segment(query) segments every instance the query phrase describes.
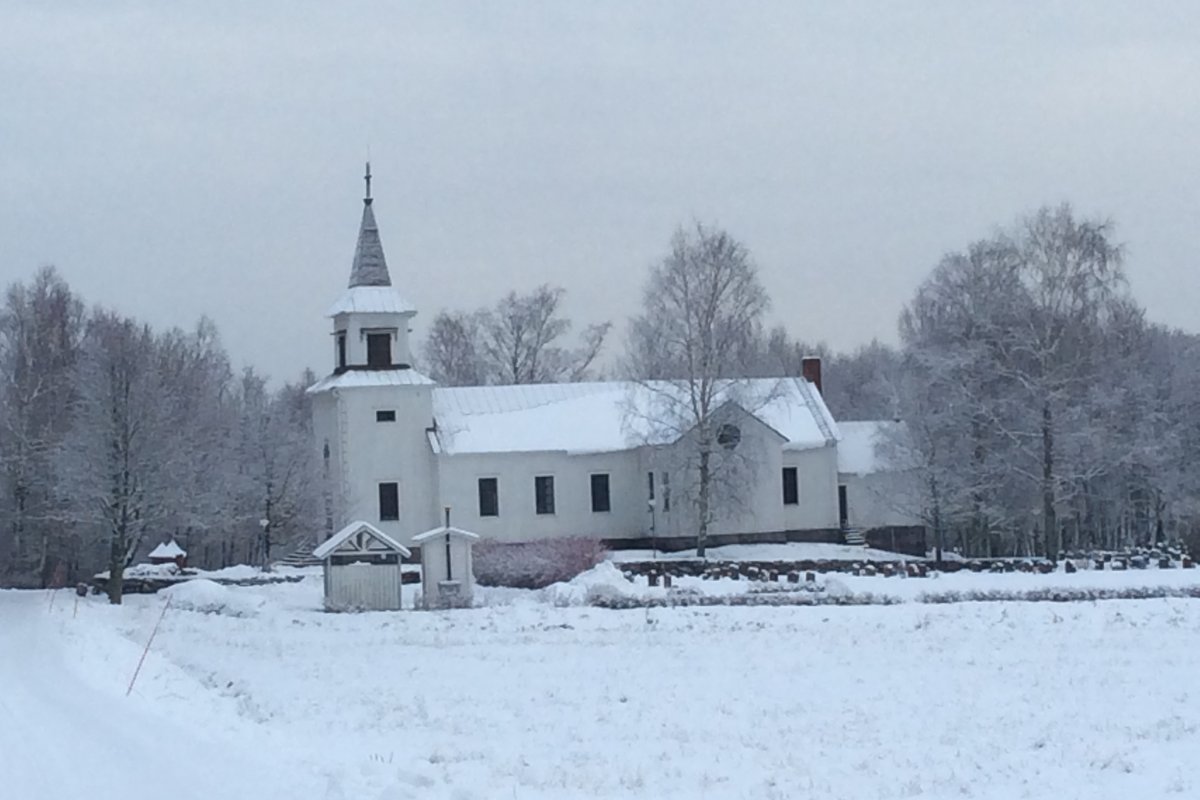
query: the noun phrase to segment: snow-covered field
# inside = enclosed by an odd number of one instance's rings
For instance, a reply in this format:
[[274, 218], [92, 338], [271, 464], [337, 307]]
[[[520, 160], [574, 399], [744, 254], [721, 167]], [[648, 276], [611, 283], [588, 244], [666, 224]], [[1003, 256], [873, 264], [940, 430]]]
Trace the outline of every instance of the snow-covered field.
[[[142, 793], [191, 798], [576, 798], [1143, 798], [1200, 796], [1194, 761], [1200, 749], [1199, 600], [1171, 599], [1085, 603], [981, 603], [844, 607], [669, 608], [625, 611], [555, 605], [571, 593], [484, 592], [493, 605], [468, 611], [331, 614], [320, 613], [320, 579], [303, 582], [250, 587], [178, 586], [131, 697], [123, 694], [166, 596], [131, 596], [122, 608], [72, 596], [0, 591], [0, 793], [7, 797], [116, 799]], [[957, 575], [934, 579], [840, 578], [855, 591], [917, 592], [917, 587], [1046, 586], [1081, 581], [1184, 585], [1196, 573], [1150, 572], [1086, 575]]]

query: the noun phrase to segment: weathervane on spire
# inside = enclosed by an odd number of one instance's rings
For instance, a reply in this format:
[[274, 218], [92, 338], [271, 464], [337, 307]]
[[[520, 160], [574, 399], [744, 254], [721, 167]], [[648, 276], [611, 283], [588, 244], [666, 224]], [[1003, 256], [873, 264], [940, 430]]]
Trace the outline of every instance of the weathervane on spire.
[[371, 178], [370, 163], [368, 159], [366, 163], [366, 169], [364, 179], [365, 179], [366, 191], [364, 201], [369, 204], [371, 201]]

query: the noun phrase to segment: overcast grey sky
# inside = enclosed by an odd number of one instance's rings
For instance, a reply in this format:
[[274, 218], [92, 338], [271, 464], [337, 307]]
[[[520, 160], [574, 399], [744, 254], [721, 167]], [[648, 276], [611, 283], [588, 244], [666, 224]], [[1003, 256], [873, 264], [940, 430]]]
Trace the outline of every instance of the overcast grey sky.
[[763, 3], [308, 3], [244, 3], [0, 3], [0, 284], [30, 277], [39, 265], [53, 263], [87, 299], [165, 326], [214, 317], [235, 360], [284, 379], [307, 365], [328, 372], [332, 352], [324, 312], [347, 280], [360, 212], [362, 160], [370, 147], [377, 214], [394, 281], [418, 305], [417, 336], [440, 307], [474, 307], [548, 280], [567, 288], [568, 312], [578, 323], [625, 318], [636, 306], [647, 266], [662, 256], [674, 227], [693, 218], [717, 222], [750, 246], [774, 304], [773, 316], [799, 337], [849, 349], [876, 337], [895, 342], [896, 314], [940, 256], [1041, 204], [1070, 200], [1082, 213], [1112, 216], [1127, 247], [1130, 283], [1154, 320], [1198, 331], [1200, 307], [1200, 3], [1053, 2]]

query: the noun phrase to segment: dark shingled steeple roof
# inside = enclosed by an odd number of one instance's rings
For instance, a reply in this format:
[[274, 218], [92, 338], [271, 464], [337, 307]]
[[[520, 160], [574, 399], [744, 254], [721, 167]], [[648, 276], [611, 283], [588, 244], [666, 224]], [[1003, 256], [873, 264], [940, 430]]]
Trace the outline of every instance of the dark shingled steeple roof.
[[366, 182], [366, 193], [362, 219], [349, 282], [349, 288], [363, 286], [392, 286], [372, 206], [372, 199], [370, 195], [370, 169], [368, 161], [365, 178]]

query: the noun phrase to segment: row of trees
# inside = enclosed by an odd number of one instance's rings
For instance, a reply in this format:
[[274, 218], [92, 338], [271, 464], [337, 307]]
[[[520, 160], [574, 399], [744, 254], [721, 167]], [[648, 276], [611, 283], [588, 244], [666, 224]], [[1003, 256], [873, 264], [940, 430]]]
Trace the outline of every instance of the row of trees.
[[878, 442], [881, 455], [912, 476], [913, 491], [891, 498], [897, 508], [924, 518], [939, 549], [951, 546], [966, 555], [1039, 554], [1056, 558], [1064, 551], [1156, 545], [1183, 539], [1200, 544], [1200, 477], [1191, 466], [1200, 449], [1200, 337], [1151, 323], [1129, 292], [1111, 222], [1078, 218], [1066, 205], [1040, 210], [942, 260], [902, 311], [900, 349], [874, 343], [846, 356], [791, 340], [783, 328], [762, 332], [768, 303], [747, 250], [724, 232], [699, 226], [677, 233], [670, 254], [650, 271], [640, 312], [631, 323], [624, 369], [629, 378], [664, 380], [671, 402], [664, 416], [694, 438], [691, 463], [701, 554], [717, 496], [735, 503], [741, 464], [722, 453], [720, 408], [745, 377], [800, 375], [803, 355], [819, 354], [826, 362], [825, 400], [839, 419], [903, 419], [891, 441]]
[[[90, 312], [54, 270], [47, 267], [28, 284], [9, 286], [0, 315], [0, 532], [0, 580], [25, 586], [80, 579], [103, 567], [118, 572], [162, 537], [175, 536], [198, 566], [217, 567], [244, 562], [268, 562], [274, 546], [304, 535], [311, 527], [313, 454], [309, 438], [309, 407], [303, 390], [313, 376], [271, 392], [262, 376], [249, 369], [236, 376], [211, 322], [203, 319], [194, 330], [157, 332], [134, 320], [100, 308]], [[120, 600], [121, 581], [109, 582], [113, 600]]]
[[1041, 209], [1006, 229], [943, 258], [901, 315], [901, 404], [909, 439], [892, 445], [922, 477], [921, 508], [939, 541], [971, 554], [1044, 553], [1054, 557], [1064, 550], [1145, 545], [1191, 536], [1200, 517], [1200, 479], [1190, 465], [1200, 441], [1200, 338], [1151, 323], [1130, 295], [1122, 271], [1122, 252], [1107, 221], [1078, 219], [1067, 206]]
[[[1200, 337], [1151, 324], [1127, 290], [1109, 222], [1078, 219], [1068, 207], [1043, 209], [941, 261], [902, 312], [899, 349], [876, 343], [846, 355], [793, 339], [783, 327], [763, 328], [769, 302], [748, 249], [724, 231], [699, 224], [678, 230], [665, 257], [649, 271], [640, 311], [630, 320], [624, 354], [609, 361], [608, 375], [668, 388], [657, 427], [690, 432], [693, 448], [687, 467], [693, 478], [675, 491], [694, 503], [701, 542], [721, 503], [737, 501], [719, 491], [739, 465], [723, 454], [721, 412], [744, 378], [800, 375], [802, 357], [817, 354], [825, 360], [825, 400], [839, 419], [904, 419], [904, 437], [882, 445], [896, 465], [910, 470], [920, 490], [898, 502], [925, 518], [939, 543], [972, 554], [1049, 553], [1067, 549], [1147, 543], [1194, 534], [1200, 515], [1200, 480], [1188, 458], [1200, 445]], [[163, 333], [102, 308], [91, 311], [50, 268], [8, 289], [0, 313], [0, 577], [6, 583], [44, 584], [56, 574], [75, 580], [98, 568], [120, 569], [161, 536], [176, 535], [202, 567], [268, 561], [286, 544], [317, 529], [307, 386], [311, 373], [273, 392], [253, 369], [236, 375], [211, 323]], [[611, 326], [590, 326], [570, 345], [571, 323], [560, 312], [563, 290], [545, 284], [526, 295], [511, 293], [489, 309], [437, 314], [423, 348], [423, 367], [444, 385], [530, 383], [596, 378], [596, 362]]]

